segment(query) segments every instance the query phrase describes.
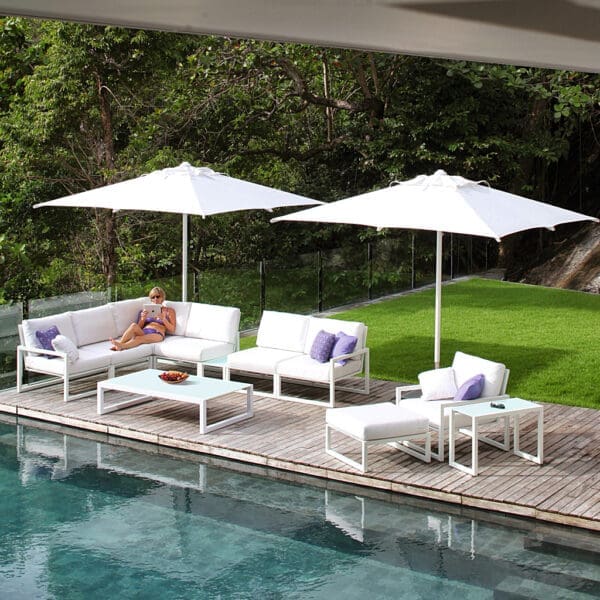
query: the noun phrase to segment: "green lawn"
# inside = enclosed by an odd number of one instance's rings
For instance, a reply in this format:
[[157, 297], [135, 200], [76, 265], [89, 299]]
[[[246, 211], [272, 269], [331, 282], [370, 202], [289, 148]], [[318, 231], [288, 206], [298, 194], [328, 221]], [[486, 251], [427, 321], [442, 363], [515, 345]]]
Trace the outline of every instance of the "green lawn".
[[[468, 280], [443, 287], [441, 365], [449, 366], [455, 351], [459, 350], [505, 363], [511, 371], [508, 388], [511, 395], [529, 399], [564, 404], [600, 408], [600, 296], [583, 293], [481, 279]], [[344, 312], [335, 317], [365, 322], [369, 326], [368, 342], [371, 352], [371, 373], [374, 378], [406, 382], [417, 382], [418, 373], [433, 367], [434, 290], [428, 290]], [[244, 338], [242, 347], [254, 346], [254, 338]]]

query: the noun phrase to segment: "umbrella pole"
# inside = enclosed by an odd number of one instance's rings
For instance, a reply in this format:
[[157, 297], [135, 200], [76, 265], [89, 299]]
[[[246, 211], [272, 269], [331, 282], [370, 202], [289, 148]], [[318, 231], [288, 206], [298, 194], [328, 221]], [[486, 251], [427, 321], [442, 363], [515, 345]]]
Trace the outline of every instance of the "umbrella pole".
[[440, 368], [440, 363], [441, 329], [441, 310], [442, 288], [442, 269], [443, 247], [442, 237], [444, 232], [438, 231], [436, 233], [436, 269], [435, 292], [435, 318], [434, 341], [434, 368]]
[[183, 213], [182, 218], [182, 287], [181, 298], [183, 302], [187, 301], [187, 291], [188, 287], [187, 283], [188, 277], [188, 215]]

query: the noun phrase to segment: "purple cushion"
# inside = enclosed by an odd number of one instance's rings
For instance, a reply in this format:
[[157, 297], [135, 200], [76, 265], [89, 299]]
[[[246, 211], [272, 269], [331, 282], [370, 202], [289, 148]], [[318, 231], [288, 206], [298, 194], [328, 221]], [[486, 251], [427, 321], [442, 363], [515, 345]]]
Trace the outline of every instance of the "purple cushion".
[[310, 352], [310, 357], [322, 363], [327, 362], [331, 356], [331, 352], [336, 340], [335, 334], [329, 333], [323, 330], [321, 330], [316, 336], [313, 342]]
[[60, 335], [60, 332], [56, 326], [52, 326], [46, 330], [37, 330], [35, 333], [41, 348], [48, 350], [54, 350], [52, 345], [52, 341], [56, 336]]
[[[358, 340], [357, 336], [348, 335], [343, 332], [339, 332], [335, 337], [335, 343], [331, 352], [331, 357], [333, 358], [350, 353], [354, 350], [357, 344]], [[343, 366], [349, 361], [341, 359], [338, 363]]]
[[483, 374], [478, 374], [465, 381], [459, 388], [453, 399], [460, 401], [477, 399], [481, 396], [485, 382], [485, 378]]

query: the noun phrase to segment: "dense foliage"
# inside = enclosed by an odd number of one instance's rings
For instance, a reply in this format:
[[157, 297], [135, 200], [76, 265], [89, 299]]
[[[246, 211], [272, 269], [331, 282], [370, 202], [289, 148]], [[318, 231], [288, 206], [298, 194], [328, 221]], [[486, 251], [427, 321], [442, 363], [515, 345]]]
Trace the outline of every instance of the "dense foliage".
[[[382, 54], [206, 36], [194, 36], [12, 18], [0, 19], [0, 252], [1, 302], [107, 286], [115, 282], [147, 280], [177, 273], [180, 262], [179, 220], [173, 215], [56, 209], [33, 210], [33, 204], [187, 161], [236, 176], [324, 200], [337, 199], [440, 168], [536, 198], [596, 214], [594, 196], [599, 186], [595, 166], [600, 146], [595, 135], [598, 112], [598, 77], [593, 75]], [[192, 221], [190, 262], [195, 269], [210, 264], [233, 264], [334, 246], [355, 236], [387, 235], [357, 228], [269, 225], [271, 215], [249, 212]]]

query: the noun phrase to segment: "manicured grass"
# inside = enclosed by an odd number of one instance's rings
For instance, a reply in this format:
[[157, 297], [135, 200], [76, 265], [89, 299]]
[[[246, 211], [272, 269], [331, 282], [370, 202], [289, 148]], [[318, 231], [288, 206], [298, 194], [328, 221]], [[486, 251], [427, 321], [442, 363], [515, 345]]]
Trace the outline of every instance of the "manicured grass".
[[[600, 408], [600, 296], [583, 293], [481, 279], [447, 285], [443, 287], [441, 366], [449, 366], [456, 350], [503, 362], [511, 370], [507, 393], [529, 399], [571, 405]], [[335, 316], [340, 319], [363, 321], [369, 326], [368, 345], [371, 350], [371, 373], [374, 378], [405, 382], [417, 382], [418, 373], [433, 367], [434, 290], [421, 292], [347, 311]], [[243, 347], [253, 346], [254, 341], [250, 338], [243, 338]]]

